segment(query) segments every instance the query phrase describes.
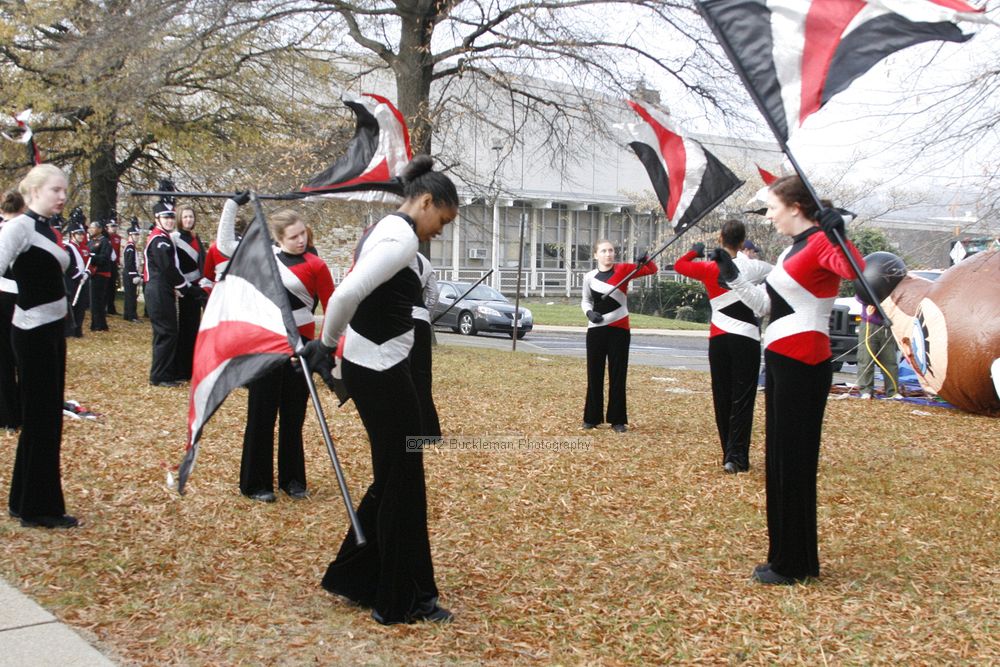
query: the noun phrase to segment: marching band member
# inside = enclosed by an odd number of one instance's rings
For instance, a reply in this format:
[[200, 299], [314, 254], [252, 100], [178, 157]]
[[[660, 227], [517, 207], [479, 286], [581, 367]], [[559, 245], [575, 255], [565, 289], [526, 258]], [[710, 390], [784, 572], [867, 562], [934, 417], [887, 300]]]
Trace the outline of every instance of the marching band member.
[[[725, 281], [758, 316], [771, 315], [765, 333], [766, 473], [767, 515], [769, 546], [767, 562], [756, 567], [751, 578], [758, 583], [788, 585], [819, 576], [816, 507], [816, 483], [822, 423], [832, 378], [829, 318], [842, 279], [854, 278], [853, 269], [832, 236], [836, 229], [844, 239], [844, 221], [840, 214], [830, 208], [820, 209], [799, 176], [785, 176], [773, 182], [768, 193], [766, 216], [780, 233], [792, 238], [792, 245], [783, 251], [762, 287], [748, 282], [727, 252], [716, 255], [721, 280]], [[865, 262], [852, 244], [846, 244], [861, 269]]]
[[[175, 361], [175, 377], [179, 380], [190, 380], [192, 368], [195, 343], [201, 320], [201, 312], [204, 301], [203, 295], [193, 292], [189, 294], [180, 294], [178, 301], [178, 334]], [[191, 207], [182, 207], [180, 211], [180, 229], [174, 232], [172, 236], [176, 249], [180, 271], [189, 283], [202, 287], [203, 274], [206, 250], [194, 229], [196, 224], [196, 213]]]
[[139, 286], [143, 281], [138, 267], [137, 256], [137, 248], [136, 243], [141, 239], [141, 232], [137, 218], [133, 218], [127, 233], [128, 240], [124, 247], [122, 254], [123, 259], [122, 268], [123, 272], [122, 281], [124, 290], [123, 311], [123, 319], [129, 322], [138, 323], [137, 304]]
[[148, 238], [144, 248], [144, 274], [146, 307], [153, 331], [150, 382], [153, 386], [172, 387], [178, 386], [181, 382], [177, 377], [175, 363], [178, 332], [178, 324], [176, 300], [178, 292], [191, 294], [193, 290], [202, 291], [196, 286], [192, 286], [180, 272], [176, 251], [171, 235], [176, 224], [176, 216], [172, 197], [163, 197], [154, 207], [154, 228]]
[[90, 280], [91, 331], [107, 331], [108, 285], [111, 279], [113, 262], [113, 250], [111, 244], [106, 235], [103, 222], [94, 220], [89, 224]]
[[85, 283], [89, 278], [90, 252], [86, 229], [83, 224], [84, 218], [82, 209], [76, 208], [71, 214], [66, 230], [64, 246], [71, 261], [64, 275], [68, 302], [71, 316], [66, 318], [66, 335], [78, 338], [83, 337], [83, 324], [86, 312], [90, 304], [90, 292]]
[[433, 162], [429, 156], [416, 156], [403, 171], [404, 201], [397, 211], [365, 230], [355, 250], [353, 267], [329, 301], [321, 340], [310, 342], [303, 354], [314, 370], [330, 362], [330, 354], [343, 336], [342, 375], [370, 439], [374, 478], [356, 512], [368, 542], [358, 548], [351, 528], [321, 582], [325, 589], [373, 609], [372, 617], [381, 624], [409, 623], [420, 620], [447, 622], [453, 614], [438, 605], [427, 525], [427, 508], [422, 452], [408, 451], [407, 437], [426, 433], [409, 361], [414, 341], [413, 306], [422, 291], [417, 262], [417, 242], [430, 240], [459, 214], [456, 188], [446, 175], [432, 170]]
[[15, 353], [20, 381], [20, 398], [23, 422], [16, 452], [9, 499], [9, 513], [27, 527], [70, 528], [79, 524], [76, 518], [66, 514], [60, 474], [60, 456], [66, 356], [64, 328], [67, 306], [63, 274], [70, 261], [47, 219], [63, 210], [67, 195], [67, 179], [61, 170], [50, 164], [40, 164], [31, 169], [18, 186], [29, 207], [24, 213], [3, 224], [0, 230], [0, 275], [11, 268], [18, 287], [18, 295], [12, 322], [11, 342]]
[[655, 274], [658, 270], [655, 263], [640, 260], [639, 264], [615, 263], [615, 248], [609, 240], [599, 240], [594, 247], [594, 257], [598, 264], [597, 268], [587, 273], [583, 278], [581, 308], [589, 321], [586, 337], [587, 363], [587, 388], [582, 428], [591, 429], [605, 421], [603, 402], [605, 364], [609, 375], [608, 403], [606, 417], [615, 432], [622, 433], [627, 431], [626, 385], [630, 339], [630, 333], [627, 303], [627, 285], [614, 289], [624, 277], [642, 263], [641, 269], [632, 278]]

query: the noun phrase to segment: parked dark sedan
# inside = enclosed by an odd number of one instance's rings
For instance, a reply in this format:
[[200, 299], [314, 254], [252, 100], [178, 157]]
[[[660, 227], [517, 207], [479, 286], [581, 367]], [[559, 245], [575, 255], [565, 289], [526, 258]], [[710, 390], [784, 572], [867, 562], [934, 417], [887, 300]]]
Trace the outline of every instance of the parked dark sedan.
[[[438, 281], [439, 291], [438, 301], [430, 311], [432, 321], [452, 305], [450, 310], [436, 322], [435, 326], [449, 327], [454, 331], [467, 335], [474, 335], [479, 332], [494, 332], [513, 336], [514, 305], [498, 291], [486, 285], [479, 285], [457, 303], [454, 302], [471, 287], [471, 283], [462, 283], [447, 281]], [[531, 331], [533, 324], [532, 313], [522, 306], [519, 310], [518, 339], [523, 338], [525, 334]]]

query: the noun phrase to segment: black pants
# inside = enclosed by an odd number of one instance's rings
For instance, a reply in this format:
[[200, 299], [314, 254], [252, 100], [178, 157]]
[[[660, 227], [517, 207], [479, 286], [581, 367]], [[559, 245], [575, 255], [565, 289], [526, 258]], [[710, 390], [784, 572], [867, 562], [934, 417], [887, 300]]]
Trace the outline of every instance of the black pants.
[[322, 581], [323, 588], [375, 609], [385, 623], [406, 621], [422, 606], [437, 598], [427, 525], [426, 491], [421, 450], [406, 451], [406, 436], [419, 435], [422, 428], [417, 396], [407, 359], [385, 371], [374, 371], [343, 360], [343, 378], [354, 400], [370, 440], [374, 479], [357, 508], [359, 521], [367, 539], [366, 546], [358, 547], [355, 542], [353, 528], [349, 531], [335, 560], [330, 564]]
[[23, 424], [18, 442], [10, 490], [9, 507], [12, 512], [26, 519], [44, 516], [62, 516], [65, 512], [60, 473], [60, 452], [62, 428], [66, 353], [64, 322], [60, 320], [28, 330], [13, 328], [11, 338], [20, 377], [20, 398]]
[[[72, 280], [66, 279], [68, 313], [65, 326], [65, 336], [70, 337], [83, 337], [83, 323], [90, 304], [89, 278], [80, 288], [80, 280]], [[76, 305], [72, 304], [76, 297]]]
[[278, 421], [278, 487], [288, 492], [291, 482], [298, 482], [306, 488], [306, 480], [302, 431], [307, 406], [308, 390], [302, 374], [295, 371], [290, 360], [249, 385], [248, 407], [240, 474], [240, 490], [245, 495], [274, 490], [273, 471], [275, 422]]
[[108, 330], [107, 319], [107, 306], [108, 286], [109, 278], [96, 274], [90, 277], [91, 305], [91, 320], [90, 327], [91, 331], [104, 331]]
[[608, 405], [606, 421], [614, 425], [627, 423], [626, 386], [630, 338], [630, 330], [612, 326], [589, 327], [586, 336], [587, 362], [587, 390], [583, 422], [598, 425], [605, 421], [603, 412], [604, 374], [606, 363], [609, 376]]
[[117, 292], [118, 283], [120, 276], [120, 272], [117, 265], [113, 265], [111, 271], [111, 275], [108, 281], [106, 288], [107, 293], [106, 302], [107, 307], [105, 312], [109, 315], [117, 315], [115, 300]]
[[6, 292], [0, 292], [0, 428], [18, 428], [21, 424], [21, 412], [16, 359], [12, 344], [12, 319], [17, 296]]
[[760, 360], [760, 342], [741, 335], [726, 333], [709, 338], [709, 360], [715, 417], [723, 454], [723, 464], [733, 462], [742, 470], [749, 469], [749, 450]]
[[426, 321], [414, 319], [414, 344], [410, 354], [411, 374], [419, 398], [423, 431], [419, 434], [438, 438], [442, 435], [437, 411], [434, 403], [432, 391], [432, 347], [431, 343], [432, 335], [431, 325]]
[[123, 318], [127, 321], [132, 321], [138, 319], [137, 310], [138, 286], [132, 282], [132, 279], [126, 276], [124, 282]]
[[175, 363], [175, 375], [178, 379], [187, 380], [191, 378], [194, 350], [201, 318], [201, 299], [188, 295], [184, 295], [178, 298], [178, 333]]
[[152, 281], [146, 285], [145, 295], [146, 303], [153, 332], [152, 345], [152, 357], [150, 373], [150, 383], [175, 381], [175, 360], [178, 330], [177, 307], [173, 289], [167, 285], [160, 285]]
[[766, 372], [765, 396], [766, 406], [766, 484], [769, 545], [768, 560], [773, 571], [785, 576], [798, 578], [819, 576], [816, 507], [816, 482], [823, 417], [832, 379], [830, 360], [811, 366], [768, 350], [765, 354]]

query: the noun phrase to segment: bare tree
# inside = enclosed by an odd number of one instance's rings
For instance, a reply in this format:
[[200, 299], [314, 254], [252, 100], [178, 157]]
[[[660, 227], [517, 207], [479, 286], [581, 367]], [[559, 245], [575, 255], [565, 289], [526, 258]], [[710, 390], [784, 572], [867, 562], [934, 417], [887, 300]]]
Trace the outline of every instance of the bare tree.
[[[208, 0], [58, 1], [0, 2], [0, 16], [11, 33], [0, 45], [0, 80], [8, 107], [32, 107], [39, 119], [33, 128], [48, 160], [71, 166], [75, 182], [89, 190], [92, 217], [103, 218], [117, 207], [119, 183], [150, 185], [157, 175], [170, 172], [190, 182], [207, 173], [201, 165], [212, 164], [214, 173], [231, 178], [233, 158], [239, 154], [262, 154], [262, 147], [287, 142], [323, 112], [323, 105], [303, 94], [332, 73], [302, 50], [324, 27], [322, 21], [303, 25], [300, 8], [279, 0]], [[4, 147], [4, 169], [23, 169], [23, 153]]]

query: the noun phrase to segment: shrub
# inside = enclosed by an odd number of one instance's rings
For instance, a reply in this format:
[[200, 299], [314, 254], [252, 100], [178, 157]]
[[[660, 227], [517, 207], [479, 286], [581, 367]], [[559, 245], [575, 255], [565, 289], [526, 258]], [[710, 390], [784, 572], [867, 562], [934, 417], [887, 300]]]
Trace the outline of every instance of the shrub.
[[699, 283], [670, 280], [660, 280], [649, 287], [635, 287], [629, 289], [628, 304], [630, 312], [700, 322], [708, 322], [710, 318], [710, 306], [703, 286]]

